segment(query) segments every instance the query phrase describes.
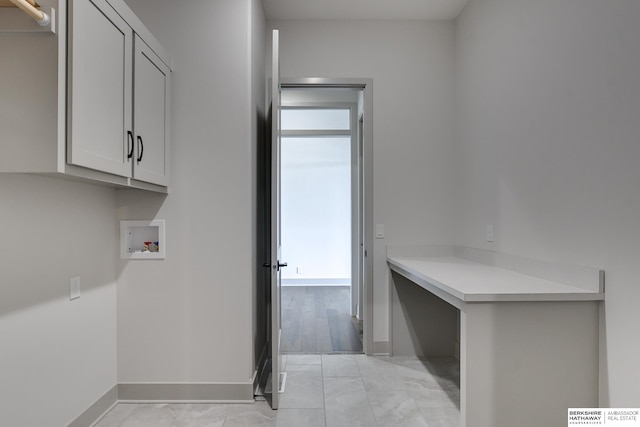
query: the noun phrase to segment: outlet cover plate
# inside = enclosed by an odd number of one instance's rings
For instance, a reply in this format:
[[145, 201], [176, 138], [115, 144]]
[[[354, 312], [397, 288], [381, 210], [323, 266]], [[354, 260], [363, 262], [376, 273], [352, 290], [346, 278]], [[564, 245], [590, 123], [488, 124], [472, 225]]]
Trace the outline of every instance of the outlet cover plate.
[[80, 276], [74, 276], [70, 278], [69, 291], [69, 298], [70, 300], [74, 300], [80, 298], [81, 290], [81, 285]]

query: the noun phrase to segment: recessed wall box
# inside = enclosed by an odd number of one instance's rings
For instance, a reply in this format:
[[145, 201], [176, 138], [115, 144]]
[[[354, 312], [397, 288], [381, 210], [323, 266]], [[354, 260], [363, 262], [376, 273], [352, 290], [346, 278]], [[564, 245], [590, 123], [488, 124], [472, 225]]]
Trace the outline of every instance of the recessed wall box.
[[166, 248], [165, 235], [165, 224], [164, 220], [158, 220], [136, 221], [125, 220], [120, 221], [121, 247], [121, 259], [165, 259]]

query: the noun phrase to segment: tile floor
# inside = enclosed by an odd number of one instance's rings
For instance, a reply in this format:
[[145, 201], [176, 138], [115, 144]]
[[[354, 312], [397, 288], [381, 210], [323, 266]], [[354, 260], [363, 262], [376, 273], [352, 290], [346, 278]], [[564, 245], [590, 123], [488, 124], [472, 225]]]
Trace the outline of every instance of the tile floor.
[[427, 360], [408, 357], [368, 357], [364, 355], [329, 354], [325, 355], [286, 355], [284, 370], [287, 374], [286, 391], [281, 395], [280, 410], [272, 411], [266, 402], [259, 400], [251, 404], [118, 404], [93, 427], [234, 427], [238, 426], [257, 427], [406, 427], [421, 426], [434, 427], [459, 425], [459, 362], [453, 358], [431, 358]]

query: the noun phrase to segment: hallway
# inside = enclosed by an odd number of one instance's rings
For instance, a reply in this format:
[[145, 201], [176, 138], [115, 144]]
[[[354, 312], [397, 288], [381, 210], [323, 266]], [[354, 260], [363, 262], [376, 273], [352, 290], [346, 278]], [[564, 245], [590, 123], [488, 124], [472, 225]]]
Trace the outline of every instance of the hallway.
[[117, 404], [95, 427], [258, 427], [409, 427], [413, 426], [436, 427], [451, 427], [459, 425], [459, 360], [452, 358], [431, 358], [427, 360], [408, 357], [368, 357], [364, 355], [289, 355], [285, 356], [284, 370], [287, 374], [286, 389], [281, 396], [280, 409], [273, 412], [263, 399], [250, 404]]

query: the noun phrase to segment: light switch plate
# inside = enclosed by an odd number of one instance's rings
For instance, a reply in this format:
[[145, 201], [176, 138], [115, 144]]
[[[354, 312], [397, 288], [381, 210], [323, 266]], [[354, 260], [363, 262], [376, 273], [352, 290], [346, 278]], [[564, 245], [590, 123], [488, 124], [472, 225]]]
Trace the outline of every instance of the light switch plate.
[[383, 239], [384, 237], [384, 225], [382, 224], [377, 224], [376, 227], [376, 239]]

